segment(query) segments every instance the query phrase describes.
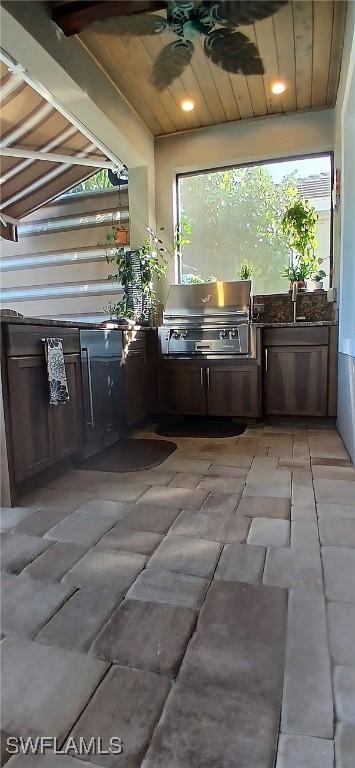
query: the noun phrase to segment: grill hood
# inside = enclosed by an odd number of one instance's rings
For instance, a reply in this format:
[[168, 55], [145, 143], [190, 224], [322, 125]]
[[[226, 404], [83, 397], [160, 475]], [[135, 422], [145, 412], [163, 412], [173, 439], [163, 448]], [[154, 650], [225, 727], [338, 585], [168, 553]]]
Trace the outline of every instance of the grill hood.
[[164, 314], [164, 324], [169, 325], [178, 323], [183, 324], [204, 324], [221, 321], [235, 323], [248, 321], [250, 316], [251, 288], [251, 281], [219, 281], [211, 283], [184, 285], [172, 285], [169, 291]]

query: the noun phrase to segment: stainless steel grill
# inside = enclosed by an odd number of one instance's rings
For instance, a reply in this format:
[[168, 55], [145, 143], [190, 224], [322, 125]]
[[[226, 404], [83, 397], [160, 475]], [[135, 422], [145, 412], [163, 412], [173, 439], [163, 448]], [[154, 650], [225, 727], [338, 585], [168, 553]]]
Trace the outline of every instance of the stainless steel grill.
[[251, 288], [251, 281], [242, 281], [224, 282], [218, 281], [213, 283], [190, 285], [173, 285], [170, 289], [164, 314], [163, 326], [159, 330], [160, 347], [163, 355], [187, 356], [194, 355], [248, 355], [250, 348]]

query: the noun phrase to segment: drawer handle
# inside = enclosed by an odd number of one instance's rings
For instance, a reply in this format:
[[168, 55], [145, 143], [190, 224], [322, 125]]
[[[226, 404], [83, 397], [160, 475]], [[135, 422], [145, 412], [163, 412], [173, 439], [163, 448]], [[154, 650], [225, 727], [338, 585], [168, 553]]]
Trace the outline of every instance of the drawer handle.
[[200, 371], [200, 384], [202, 391], [204, 388], [204, 380], [203, 373], [203, 369], [201, 366]]
[[268, 350], [266, 347], [265, 352], [265, 372], [269, 371], [268, 370]]
[[207, 368], [207, 389], [210, 389], [210, 368]]

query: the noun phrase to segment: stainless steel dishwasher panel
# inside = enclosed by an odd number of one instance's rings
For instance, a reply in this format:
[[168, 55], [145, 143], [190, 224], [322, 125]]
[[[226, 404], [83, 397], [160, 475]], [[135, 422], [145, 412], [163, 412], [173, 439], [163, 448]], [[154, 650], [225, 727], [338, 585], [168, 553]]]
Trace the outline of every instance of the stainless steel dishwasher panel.
[[119, 439], [121, 431], [122, 415], [122, 331], [114, 330], [89, 329], [80, 331], [83, 391], [86, 440], [86, 444], [98, 449]]

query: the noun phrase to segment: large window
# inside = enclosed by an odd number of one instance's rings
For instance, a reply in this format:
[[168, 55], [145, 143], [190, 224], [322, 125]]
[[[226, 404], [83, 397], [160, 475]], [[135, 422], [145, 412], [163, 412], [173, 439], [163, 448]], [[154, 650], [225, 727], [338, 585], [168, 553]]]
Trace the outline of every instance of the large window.
[[239, 278], [239, 271], [244, 261], [251, 263], [254, 269], [253, 286], [254, 293], [263, 294], [288, 292], [288, 280], [282, 276], [282, 270], [292, 261], [292, 255], [280, 230], [280, 221], [283, 213], [296, 189], [301, 197], [308, 199], [318, 212], [317, 257], [324, 259], [321, 267], [326, 273], [324, 288], [329, 287], [331, 240], [331, 155], [323, 155], [296, 159], [235, 167], [178, 176], [178, 211], [182, 244], [179, 268], [179, 278], [181, 282], [202, 282], [210, 280], [234, 280]]

